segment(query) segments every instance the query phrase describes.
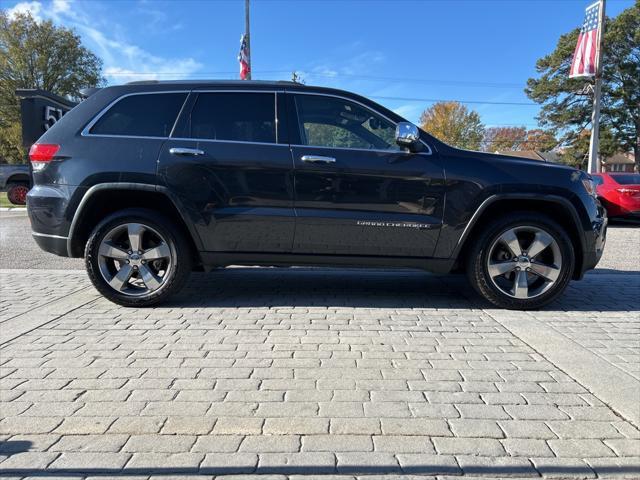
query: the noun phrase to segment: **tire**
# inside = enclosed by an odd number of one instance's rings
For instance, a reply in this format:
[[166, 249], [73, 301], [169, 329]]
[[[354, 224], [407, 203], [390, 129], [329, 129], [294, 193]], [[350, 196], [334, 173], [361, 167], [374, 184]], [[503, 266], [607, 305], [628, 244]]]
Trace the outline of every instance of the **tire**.
[[25, 183], [12, 183], [7, 186], [7, 196], [10, 203], [14, 205], [26, 205], [26, 195], [29, 190], [29, 185]]
[[[483, 297], [495, 306], [508, 309], [525, 310], [538, 309], [550, 303], [562, 294], [571, 279], [575, 263], [575, 252], [571, 241], [565, 229], [550, 218], [543, 214], [534, 212], [514, 212], [491, 222], [479, 232], [475, 238], [470, 239], [472, 246], [468, 254], [466, 266], [467, 277], [475, 290]], [[521, 255], [517, 257], [512, 253], [520, 247]], [[538, 251], [550, 238], [552, 242], [546, 247]], [[512, 234], [516, 236], [517, 243], [505, 241], [513, 238]], [[529, 258], [529, 247], [535, 253]], [[534, 246], [534, 239], [539, 242]]]
[[181, 229], [156, 211], [144, 209], [127, 209], [112, 214], [97, 225], [91, 234], [85, 248], [85, 264], [90, 280], [98, 291], [106, 298], [114, 303], [127, 307], [148, 307], [161, 303], [182, 289], [188, 279], [193, 264], [191, 248]]

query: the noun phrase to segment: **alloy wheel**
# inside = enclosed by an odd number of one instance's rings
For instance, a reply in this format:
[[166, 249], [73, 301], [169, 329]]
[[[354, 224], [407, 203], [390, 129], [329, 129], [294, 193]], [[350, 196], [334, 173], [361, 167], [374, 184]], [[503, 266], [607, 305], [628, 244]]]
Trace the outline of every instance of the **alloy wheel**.
[[519, 226], [510, 228], [499, 235], [490, 247], [486, 263], [487, 271], [492, 283], [504, 294], [516, 299], [529, 299], [537, 297], [549, 290], [556, 282], [560, 276], [562, 265], [562, 255], [557, 240], [550, 234], [541, 228], [532, 226]]
[[172, 267], [171, 250], [166, 240], [155, 229], [140, 223], [126, 223], [117, 226], [108, 232], [103, 238], [100, 244], [98, 254], [98, 260], [100, 272], [105, 281], [117, 292], [130, 296], [143, 296], [161, 289], [168, 278]]

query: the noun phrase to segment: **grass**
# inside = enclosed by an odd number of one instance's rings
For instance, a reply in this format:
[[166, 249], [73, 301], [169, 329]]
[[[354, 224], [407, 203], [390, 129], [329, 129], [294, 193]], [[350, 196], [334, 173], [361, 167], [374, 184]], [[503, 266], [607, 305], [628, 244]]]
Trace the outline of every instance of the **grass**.
[[0, 195], [0, 207], [17, 207], [17, 206], [10, 203], [7, 197], [7, 196], [6, 192], [1, 192]]

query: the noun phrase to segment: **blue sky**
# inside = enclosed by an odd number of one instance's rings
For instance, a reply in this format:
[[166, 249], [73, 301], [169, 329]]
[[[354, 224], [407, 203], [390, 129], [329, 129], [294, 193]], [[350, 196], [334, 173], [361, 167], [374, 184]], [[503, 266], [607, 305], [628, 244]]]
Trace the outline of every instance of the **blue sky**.
[[[553, 50], [560, 35], [580, 25], [588, 0], [251, 0], [253, 79], [289, 79], [293, 70], [300, 72], [307, 83], [347, 89], [370, 97], [415, 122], [434, 98], [474, 102], [502, 102], [508, 104], [468, 103], [469, 107], [478, 111], [486, 125], [521, 125], [536, 127], [537, 105], [511, 105], [507, 103], [530, 103], [523, 91], [527, 79], [535, 74], [535, 60]], [[143, 79], [208, 78], [237, 78], [239, 38], [244, 28], [244, 0], [49, 0], [20, 2], [1, 0], [2, 7], [10, 11], [29, 10], [35, 15], [75, 29], [88, 47], [104, 60], [105, 75], [110, 85]], [[634, 4], [633, 0], [608, 0], [607, 15], [614, 16]]]

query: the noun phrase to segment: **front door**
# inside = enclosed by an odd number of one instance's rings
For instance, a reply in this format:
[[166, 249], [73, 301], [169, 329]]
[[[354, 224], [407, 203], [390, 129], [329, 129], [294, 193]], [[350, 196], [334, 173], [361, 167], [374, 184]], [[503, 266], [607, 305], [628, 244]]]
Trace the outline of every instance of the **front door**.
[[293, 206], [293, 169], [288, 142], [276, 119], [276, 103], [284, 100], [274, 92], [216, 91], [212, 92], [195, 92], [186, 106], [174, 134], [165, 144], [159, 160], [160, 184], [166, 186], [177, 195], [195, 224], [206, 251], [258, 253], [265, 252], [291, 252], [295, 222]]
[[296, 229], [293, 248], [294, 252], [308, 254], [421, 257], [429, 257], [433, 255], [443, 218], [444, 184], [443, 170], [437, 160], [436, 154], [429, 150], [415, 154], [404, 151], [395, 144], [395, 124], [387, 118], [363, 105], [342, 97], [314, 94], [294, 93], [289, 108], [297, 122], [292, 122], [300, 137], [299, 144], [291, 147], [295, 168], [295, 187]]

